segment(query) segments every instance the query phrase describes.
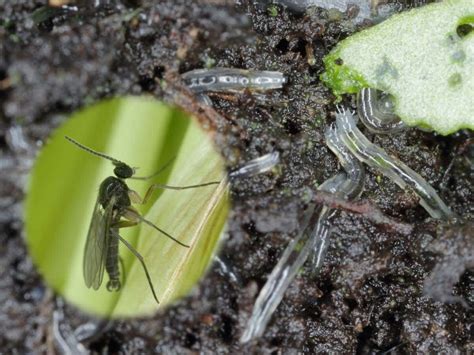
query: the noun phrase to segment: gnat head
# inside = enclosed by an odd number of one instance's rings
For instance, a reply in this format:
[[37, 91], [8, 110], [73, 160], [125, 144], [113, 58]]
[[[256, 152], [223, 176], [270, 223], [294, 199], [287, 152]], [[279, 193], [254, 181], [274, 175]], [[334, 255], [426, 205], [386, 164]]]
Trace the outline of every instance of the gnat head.
[[115, 166], [114, 173], [118, 178], [122, 179], [126, 179], [132, 177], [135, 173], [135, 169], [120, 161], [102, 153], [93, 150], [85, 146], [73, 139], [67, 136], [65, 136], [66, 139], [80, 148], [91, 154], [104, 158], [108, 160], [112, 161], [113, 165]]

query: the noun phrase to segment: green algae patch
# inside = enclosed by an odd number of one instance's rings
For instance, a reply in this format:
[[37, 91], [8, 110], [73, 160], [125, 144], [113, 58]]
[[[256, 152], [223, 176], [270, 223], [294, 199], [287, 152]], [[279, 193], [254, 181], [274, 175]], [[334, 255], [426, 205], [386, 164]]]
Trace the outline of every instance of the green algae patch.
[[445, 136], [463, 128], [474, 129], [474, 2], [470, 0], [459, 0], [432, 4], [397, 15], [378, 25], [354, 35], [341, 42], [324, 59], [326, 70], [321, 77], [324, 83], [330, 87], [336, 96], [348, 93], [355, 93], [364, 87], [372, 87], [389, 93], [395, 98], [395, 111], [400, 118], [410, 126], [427, 127]]

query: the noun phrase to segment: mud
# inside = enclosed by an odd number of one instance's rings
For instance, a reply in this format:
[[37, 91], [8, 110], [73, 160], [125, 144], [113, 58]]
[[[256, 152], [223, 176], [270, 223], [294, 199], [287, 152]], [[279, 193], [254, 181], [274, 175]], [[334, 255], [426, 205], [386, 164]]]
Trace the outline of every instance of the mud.
[[[291, 285], [261, 340], [242, 346], [238, 341], [259, 291], [287, 243], [298, 232], [298, 220], [319, 184], [339, 170], [336, 160], [324, 143], [324, 128], [334, 117], [333, 95], [319, 82], [323, 56], [339, 41], [361, 27], [370, 26], [370, 20], [354, 26], [352, 11], [342, 14], [318, 9], [296, 14], [280, 6], [250, 1], [210, 0], [164, 0], [151, 5], [144, 1], [99, 1], [99, 8], [84, 0], [77, 3], [79, 11], [38, 12], [46, 1], [19, 0], [0, 3], [0, 348], [2, 353], [58, 353], [57, 336], [53, 331], [53, 316], [58, 309], [55, 297], [36, 272], [25, 250], [21, 204], [25, 194], [25, 182], [35, 154], [54, 128], [73, 111], [109, 96], [147, 93], [169, 101], [193, 103], [184, 86], [169, 79], [189, 70], [214, 66], [283, 71], [290, 80], [284, 90], [271, 92], [263, 101], [249, 93], [212, 96], [215, 112], [205, 111], [197, 104], [186, 107], [212, 128], [217, 143], [230, 168], [272, 151], [280, 151], [281, 165], [269, 173], [235, 182], [232, 187], [233, 207], [229, 221], [229, 237], [220, 254], [238, 277], [237, 281], [225, 276], [215, 265], [190, 296], [151, 319], [111, 322], [82, 344], [95, 353], [240, 353], [244, 351], [256, 353], [443, 353], [473, 352], [472, 333], [474, 298], [473, 248], [472, 133], [463, 131], [446, 138], [414, 129], [394, 136], [368, 136], [416, 170], [439, 191], [447, 204], [461, 217], [451, 224], [431, 220], [414, 197], [369, 168], [363, 198], [380, 207], [385, 214], [414, 226], [414, 232], [407, 236], [369, 221], [363, 215], [340, 211], [336, 218], [328, 255], [318, 278], [313, 278], [305, 268]], [[95, 321], [66, 305], [64, 322], [72, 328]], [[345, 98], [345, 103], [353, 106], [353, 98]]]

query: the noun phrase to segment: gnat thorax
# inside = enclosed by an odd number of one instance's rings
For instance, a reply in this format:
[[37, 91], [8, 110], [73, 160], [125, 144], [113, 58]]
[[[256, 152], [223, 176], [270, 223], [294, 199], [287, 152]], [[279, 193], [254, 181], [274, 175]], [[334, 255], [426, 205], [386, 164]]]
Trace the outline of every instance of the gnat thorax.
[[105, 208], [107, 207], [111, 199], [114, 198], [114, 204], [117, 206], [127, 207], [131, 205], [131, 201], [129, 195], [128, 196], [129, 189], [125, 182], [119, 178], [112, 176], [108, 176], [101, 184], [99, 190], [99, 201], [101, 205]]

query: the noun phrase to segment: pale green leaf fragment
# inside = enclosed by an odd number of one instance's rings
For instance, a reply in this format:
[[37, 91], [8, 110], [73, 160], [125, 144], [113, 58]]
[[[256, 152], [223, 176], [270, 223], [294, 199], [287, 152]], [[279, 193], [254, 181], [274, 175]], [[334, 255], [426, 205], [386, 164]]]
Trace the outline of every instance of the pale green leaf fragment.
[[380, 24], [356, 34], [339, 43], [335, 49], [325, 58], [326, 71], [321, 78], [338, 96], [345, 93], [355, 93], [363, 87], [371, 87], [390, 93], [395, 98], [395, 111], [404, 122], [411, 126], [430, 128], [444, 135], [452, 133], [463, 128], [474, 129], [474, 30], [474, 0], [457, 0], [432, 4], [394, 16]]

